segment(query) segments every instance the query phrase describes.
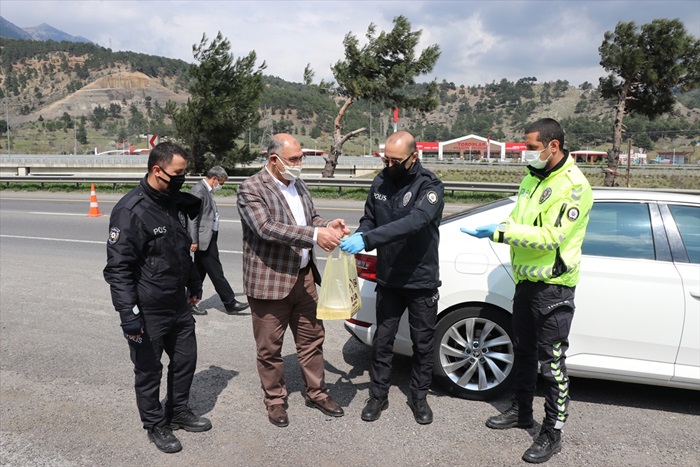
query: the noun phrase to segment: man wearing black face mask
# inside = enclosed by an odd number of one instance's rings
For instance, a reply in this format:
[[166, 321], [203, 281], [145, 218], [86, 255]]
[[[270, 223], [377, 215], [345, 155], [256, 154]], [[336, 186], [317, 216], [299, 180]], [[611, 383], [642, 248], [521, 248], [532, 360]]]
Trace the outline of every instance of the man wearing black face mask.
[[386, 143], [385, 156], [388, 165], [374, 180], [365, 205], [365, 212], [357, 232], [341, 242], [341, 250], [354, 254], [364, 250], [377, 249], [377, 299], [376, 304], [377, 328], [373, 343], [370, 395], [361, 416], [364, 421], [375, 421], [388, 406], [388, 395], [394, 341], [401, 317], [408, 307], [410, 331], [413, 344], [413, 361], [408, 404], [419, 424], [432, 423], [433, 415], [426, 398], [432, 379], [434, 334], [440, 285], [438, 259], [439, 229], [443, 208], [443, 184], [433, 173], [422, 167], [418, 157], [415, 140], [409, 133], [402, 131], [389, 136]]
[[[172, 453], [181, 450], [181, 444], [171, 431], [180, 428], [193, 432], [205, 431], [211, 428], [209, 420], [195, 416], [188, 407], [189, 393], [196, 365], [197, 353], [194, 319], [188, 307], [197, 303], [201, 297], [201, 281], [190, 255], [191, 240], [187, 230], [187, 215], [191, 219], [197, 216], [200, 203], [199, 197], [178, 192], [184, 182], [188, 155], [183, 149], [171, 143], [161, 143], [151, 151], [148, 162], [148, 172], [140, 184], [120, 200], [111, 213], [109, 237], [107, 243], [107, 263], [103, 275], [110, 286], [113, 304], [120, 317], [123, 334], [127, 341], [134, 366], [136, 398], [141, 420], [150, 440], [163, 452]], [[160, 402], [160, 385], [162, 374], [161, 356], [164, 350], [169, 355], [167, 398], [164, 409]]]

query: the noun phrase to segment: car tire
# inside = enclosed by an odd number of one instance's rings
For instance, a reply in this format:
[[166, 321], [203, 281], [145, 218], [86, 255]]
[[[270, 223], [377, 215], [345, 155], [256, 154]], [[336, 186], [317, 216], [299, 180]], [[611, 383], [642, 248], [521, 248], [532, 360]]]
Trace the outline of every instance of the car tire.
[[[462, 398], [474, 400], [487, 400], [495, 398], [505, 392], [512, 384], [514, 356], [510, 314], [505, 311], [485, 306], [470, 306], [452, 311], [438, 321], [435, 332], [434, 369], [434, 379], [451, 394]], [[485, 334], [487, 341], [483, 342], [481, 337]]]

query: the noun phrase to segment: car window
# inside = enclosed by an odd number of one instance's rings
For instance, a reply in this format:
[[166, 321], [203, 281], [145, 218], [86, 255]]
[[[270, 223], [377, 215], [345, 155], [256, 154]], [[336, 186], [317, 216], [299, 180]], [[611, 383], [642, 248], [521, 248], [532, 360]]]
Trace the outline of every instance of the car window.
[[700, 208], [691, 206], [673, 205], [669, 205], [670, 210], [676, 223], [686, 249], [689, 258], [692, 263], [700, 263]]
[[478, 213], [492, 210], [504, 205], [515, 204], [515, 197], [511, 197], [507, 198], [504, 198], [479, 205], [471, 207], [463, 211], [444, 217], [443, 218], [441, 224], [455, 221]]
[[649, 210], [646, 203], [595, 202], [592, 208], [586, 234], [582, 248], [582, 253], [588, 255], [641, 259], [655, 259], [655, 254]]

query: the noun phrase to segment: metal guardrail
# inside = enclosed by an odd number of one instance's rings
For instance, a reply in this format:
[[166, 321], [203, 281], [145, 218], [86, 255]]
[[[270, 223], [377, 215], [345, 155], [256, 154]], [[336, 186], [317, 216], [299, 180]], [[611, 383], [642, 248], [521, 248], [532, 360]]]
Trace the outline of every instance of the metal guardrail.
[[[0, 176], [0, 183], [4, 184], [9, 187], [12, 183], [39, 183], [42, 188], [48, 183], [76, 184], [76, 186], [93, 183], [98, 184], [111, 184], [113, 188], [120, 184], [133, 184], [138, 183], [142, 176], [135, 177], [131, 176], [106, 177], [92, 176], [69, 176], [63, 174], [55, 176], [46, 175], [36, 176], [32, 175], [24, 176]], [[497, 183], [454, 182], [445, 181], [444, 185], [445, 191], [466, 191], [489, 192], [516, 193], [518, 189], [518, 184]], [[308, 186], [319, 187], [337, 187], [339, 192], [344, 188], [360, 188], [369, 189], [372, 183], [372, 179], [347, 178], [302, 178]], [[228, 178], [228, 183], [239, 184], [249, 177], [233, 176]], [[195, 184], [203, 177], [187, 177], [184, 184]]]
[[[14, 183], [39, 183], [43, 189], [46, 183], [75, 183], [77, 187], [82, 184], [111, 184], [115, 189], [118, 184], [137, 184], [143, 176], [100, 177], [96, 176], [68, 176], [64, 175], [56, 176], [29, 176], [0, 176], [0, 182], [8, 187]], [[508, 193], [517, 193], [519, 185], [510, 183], [471, 182], [443, 181], [445, 192], [449, 191], [453, 193], [457, 191], [487, 192]], [[302, 178], [306, 185], [316, 187], [337, 187], [339, 192], [344, 188], [359, 188], [370, 189], [373, 179], [345, 178]], [[700, 195], [700, 190], [686, 189], [650, 189], [615, 187], [594, 187], [598, 189], [621, 190], [647, 190]], [[239, 185], [249, 177], [233, 176], [228, 178], [228, 183]], [[194, 184], [201, 180], [201, 176], [186, 178], [185, 184]]]

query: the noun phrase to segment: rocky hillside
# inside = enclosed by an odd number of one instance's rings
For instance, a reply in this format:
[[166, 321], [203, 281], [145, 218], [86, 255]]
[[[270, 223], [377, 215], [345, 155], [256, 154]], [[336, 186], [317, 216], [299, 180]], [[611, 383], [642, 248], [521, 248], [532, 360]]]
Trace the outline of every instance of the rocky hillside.
[[[175, 133], [168, 112], [187, 101], [187, 64], [183, 61], [126, 52], [116, 52], [91, 44], [76, 44], [0, 39], [0, 66], [1, 95], [5, 102], [11, 128], [46, 130], [46, 122], [63, 119], [78, 121], [82, 116], [92, 145], [104, 140], [109, 147], [115, 141], [151, 132]], [[588, 83], [575, 88], [563, 80], [542, 84], [533, 77], [511, 82], [505, 80], [471, 87], [445, 82], [439, 83], [441, 104], [435, 111], [425, 114], [401, 109], [399, 125], [426, 141], [446, 140], [470, 134], [489, 135], [496, 140], [519, 141], [526, 123], [543, 116], [559, 119], [568, 130], [570, 148], [604, 148], [610, 145], [612, 102], [603, 101], [593, 85]], [[254, 146], [271, 133], [285, 131], [295, 133], [306, 146], [326, 148], [340, 99], [321, 94], [314, 87], [285, 81], [274, 77], [267, 77], [260, 124], [243, 137]], [[653, 122], [640, 118], [627, 117], [625, 122], [630, 132], [640, 135], [634, 142], [649, 148], [655, 145], [676, 147], [700, 140], [700, 101], [699, 92], [684, 95], [673, 114]], [[359, 102], [350, 107], [345, 123], [347, 131], [372, 124], [372, 143], [368, 132], [350, 141], [346, 149], [355, 154], [367, 153], [391, 131], [391, 109], [371, 106], [366, 102]], [[90, 124], [96, 111], [118, 105], [122, 114], [109, 125]], [[42, 138], [28, 130], [28, 138]], [[158, 130], [152, 129], [156, 119]]]
[[[117, 103], [126, 108], [133, 105], [145, 112], [147, 99], [164, 106], [170, 100], [179, 105], [186, 103], [188, 96], [184, 91], [176, 92], [179, 86], [173, 85], [172, 80], [159, 80], [138, 71], [129, 71], [124, 66], [101, 71], [97, 78], [77, 90], [70, 92], [65, 88], [70, 86], [71, 74], [59, 73], [45, 79], [39, 79], [35, 87], [39, 88], [38, 94], [31, 98], [22, 100], [30, 111], [27, 113], [21, 109], [11, 122], [19, 124], [38, 120], [40, 116], [44, 119], [58, 119], [66, 112], [73, 117], [90, 116], [98, 106], [107, 107], [112, 103]], [[42, 94], [41, 89], [48, 90], [47, 94]]]

